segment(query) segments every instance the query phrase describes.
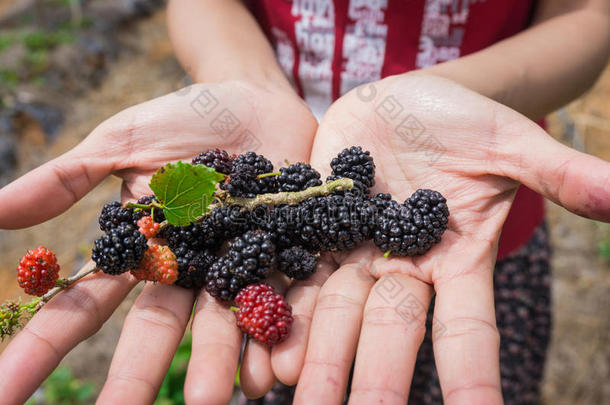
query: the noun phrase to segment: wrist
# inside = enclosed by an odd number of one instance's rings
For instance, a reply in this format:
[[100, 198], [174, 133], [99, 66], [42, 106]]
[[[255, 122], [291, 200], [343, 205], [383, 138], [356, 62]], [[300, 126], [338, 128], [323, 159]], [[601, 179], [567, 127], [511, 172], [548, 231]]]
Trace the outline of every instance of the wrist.
[[[195, 83], [215, 83], [232, 81], [236, 81], [248, 84], [273, 90], [288, 92], [296, 94], [290, 83], [279, 67], [266, 67], [260, 66], [256, 67], [246, 64], [238, 63], [231, 61], [230, 63], [213, 66], [209, 66], [209, 64], [201, 64], [195, 69], [190, 69], [186, 68], [187, 72]], [[229, 68], [223, 69], [218, 66], [231, 66]]]
[[[510, 104], [511, 98], [511, 94], [510, 89], [514, 89], [517, 84], [522, 83], [525, 78], [524, 73], [518, 66], [514, 66], [509, 63], [498, 63], [480, 57], [480, 55], [474, 54], [462, 58], [446, 62], [426, 68], [421, 72], [451, 80], [482, 95], [504, 104]], [[493, 72], [493, 80], [489, 79], [489, 72]]]

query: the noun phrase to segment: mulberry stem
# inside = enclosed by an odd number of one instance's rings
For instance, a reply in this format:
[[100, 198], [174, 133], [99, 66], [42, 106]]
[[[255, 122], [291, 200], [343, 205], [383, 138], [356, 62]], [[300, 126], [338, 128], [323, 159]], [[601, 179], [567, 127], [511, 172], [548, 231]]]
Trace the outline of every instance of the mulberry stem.
[[282, 204], [295, 205], [309, 198], [331, 194], [336, 191], [349, 190], [353, 188], [354, 184], [353, 180], [348, 178], [343, 178], [331, 181], [319, 186], [310, 187], [302, 191], [294, 192], [285, 192], [261, 194], [253, 198], [233, 197], [229, 195], [224, 196], [222, 204], [213, 204], [209, 206], [210, 210], [222, 205], [237, 205], [242, 206], [248, 210], [252, 210], [258, 206], [263, 205], [280, 205]]
[[68, 278], [64, 278], [57, 281], [56, 286], [50, 290], [40, 298], [40, 300], [36, 306], [34, 311], [38, 311], [44, 304], [50, 300], [56, 295], [63, 290], [70, 287], [75, 283], [88, 275], [98, 271], [99, 270], [96, 266], [94, 262], [90, 262], [82, 269], [76, 274]]
[[152, 208], [151, 205], [128, 202], [129, 203], [124, 204], [123, 207], [128, 208], [137, 208], [141, 209], [148, 210]]
[[[280, 205], [282, 204], [295, 205], [309, 198], [314, 197], [328, 195], [336, 191], [351, 190], [354, 186], [353, 180], [348, 178], [341, 178], [336, 180], [330, 181], [322, 185], [311, 187], [301, 191], [295, 192], [285, 192], [261, 194], [253, 198], [233, 197], [224, 191], [216, 192], [215, 196], [220, 202], [208, 206], [208, 211], [197, 219], [200, 220], [209, 214], [213, 209], [227, 205], [235, 205], [242, 206], [250, 211], [261, 205]], [[166, 219], [160, 225], [160, 231], [170, 225]]]
[[137, 203], [129, 202], [123, 205], [126, 208], [137, 208], [146, 210], [150, 210], [154, 208], [158, 208], [163, 209], [163, 205], [160, 204], [154, 201], [149, 204], [141, 204]]
[[279, 171], [276, 172], [266, 173], [258, 175], [257, 178], [260, 179], [268, 177], [278, 176], [281, 175], [281, 172]]

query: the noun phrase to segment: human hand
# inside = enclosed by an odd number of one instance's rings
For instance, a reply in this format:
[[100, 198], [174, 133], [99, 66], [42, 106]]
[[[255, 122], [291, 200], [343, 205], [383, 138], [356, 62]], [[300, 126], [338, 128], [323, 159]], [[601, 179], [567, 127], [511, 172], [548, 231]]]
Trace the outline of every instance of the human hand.
[[[111, 173], [123, 178], [122, 200], [133, 199], [151, 193], [147, 185], [153, 172], [167, 162], [181, 160], [188, 161], [204, 149], [218, 147], [234, 153], [255, 149], [277, 163], [285, 158], [307, 161], [317, 123], [304, 103], [293, 93], [272, 85], [255, 85], [243, 82], [227, 82], [218, 84], [198, 84], [123, 111], [101, 124], [80, 144], [63, 155], [34, 170], [0, 190], [0, 228], [11, 229], [32, 226], [62, 213]], [[194, 303], [197, 299], [192, 324], [193, 344], [185, 390], [188, 403], [226, 404], [232, 393], [242, 337], [230, 310], [219, 304], [204, 292], [195, 298], [194, 292], [175, 287], [148, 283], [136, 301], [127, 318], [113, 358], [106, 383], [99, 397], [99, 403], [152, 403], [190, 318]], [[0, 357], [0, 396], [6, 404], [23, 403], [74, 346], [96, 332], [134, 286], [136, 281], [129, 275], [111, 276], [100, 273], [86, 278], [47, 303], [12, 341]], [[275, 380], [271, 371], [269, 350], [255, 343], [247, 344], [240, 378], [245, 392], [260, 396], [269, 389]]]
[[319, 290], [313, 288], [297, 296], [287, 295], [294, 307], [302, 307], [300, 333], [294, 333], [272, 351], [273, 371], [287, 385], [298, 382], [294, 404], [339, 404], [343, 400], [351, 366], [355, 358], [350, 404], [388, 403], [403, 404], [407, 402], [417, 351], [424, 337], [426, 313], [432, 296], [436, 293], [433, 327], [435, 360], [445, 404], [467, 403], [502, 404], [499, 367], [499, 338], [495, 320], [492, 277], [500, 231], [520, 182], [577, 214], [604, 221], [610, 221], [610, 193], [607, 188], [610, 175], [610, 164], [559, 144], [535, 124], [516, 112], [447, 80], [420, 74], [409, 74], [390, 78], [355, 89], [334, 103], [319, 126], [312, 152], [312, 165], [328, 171], [328, 161], [345, 146], [360, 145], [374, 156], [377, 167], [375, 192], [388, 192], [401, 202], [419, 187], [439, 190], [447, 199], [451, 217], [442, 241], [422, 257], [386, 258], [371, 242], [352, 252], [334, 256], [339, 266]]

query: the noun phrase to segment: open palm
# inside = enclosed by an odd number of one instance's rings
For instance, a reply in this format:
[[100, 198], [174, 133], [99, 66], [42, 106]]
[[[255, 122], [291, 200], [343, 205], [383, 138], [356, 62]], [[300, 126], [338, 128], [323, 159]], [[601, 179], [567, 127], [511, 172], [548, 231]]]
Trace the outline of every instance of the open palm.
[[299, 297], [293, 302], [317, 300], [314, 311], [302, 316], [311, 322], [302, 328], [309, 332], [308, 344], [291, 342], [292, 337], [274, 349], [272, 356], [274, 371], [286, 383], [298, 382], [295, 404], [342, 403], [351, 366], [355, 358], [350, 404], [385, 403], [406, 404], [418, 348], [424, 338], [426, 313], [432, 296], [436, 294], [432, 336], [437, 367], [445, 404], [502, 404], [499, 367], [499, 336], [496, 328], [493, 293], [493, 270], [500, 231], [520, 182], [578, 214], [606, 221], [610, 220], [610, 194], [607, 190], [610, 164], [570, 149], [556, 142], [535, 124], [513, 111], [447, 80], [420, 74], [410, 74], [389, 78], [354, 90], [334, 103], [319, 126], [312, 153], [312, 164], [323, 171], [337, 151], [349, 145], [361, 145], [374, 156], [377, 168], [375, 192], [388, 192], [401, 202], [419, 187], [439, 190], [447, 199], [451, 217], [442, 241], [422, 257], [386, 258], [372, 243], [335, 258], [339, 267], [318, 291]]
[[[292, 92], [238, 82], [196, 85], [125, 110], [100, 125], [78, 146], [56, 159], [38, 168], [0, 190], [0, 228], [10, 229], [34, 225], [62, 213], [111, 173], [123, 178], [122, 199], [127, 200], [150, 194], [147, 184], [155, 170], [167, 162], [181, 160], [187, 161], [205, 149], [219, 147], [235, 153], [251, 149], [263, 154], [276, 163], [285, 158], [307, 161], [317, 124], [306, 105]], [[147, 284], [127, 317], [104, 388], [99, 397], [101, 403], [152, 403], [190, 318], [194, 301], [198, 298], [192, 322], [193, 346], [185, 393], [191, 403], [226, 403], [232, 394], [242, 337], [231, 312], [204, 293], [195, 298], [194, 292], [170, 286]], [[135, 284], [129, 274], [116, 277], [98, 274], [84, 280], [51, 300], [28, 324], [3, 352], [0, 361], [3, 378], [0, 383], [3, 404], [23, 403], [56, 366], [64, 355], [80, 342], [97, 331]], [[242, 369], [242, 380], [245, 390], [261, 395], [274, 383], [268, 349], [255, 344], [248, 344]]]

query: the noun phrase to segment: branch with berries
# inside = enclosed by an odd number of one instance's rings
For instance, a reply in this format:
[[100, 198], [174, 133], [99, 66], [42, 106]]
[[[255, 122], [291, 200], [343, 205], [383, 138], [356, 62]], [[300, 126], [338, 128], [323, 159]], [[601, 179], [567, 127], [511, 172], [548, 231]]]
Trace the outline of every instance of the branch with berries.
[[18, 266], [18, 281], [26, 292], [40, 297], [27, 304], [8, 303], [0, 307], [1, 338], [10, 334], [54, 296], [90, 274], [100, 271], [114, 276], [129, 272], [138, 280], [175, 285], [182, 288], [205, 289], [209, 294], [228, 306], [235, 305], [237, 325], [251, 337], [269, 345], [282, 341], [289, 335], [292, 319], [290, 305], [264, 281], [276, 270], [292, 280], [305, 280], [316, 272], [318, 258], [321, 253], [351, 250], [370, 239], [387, 255], [410, 256], [423, 254], [439, 242], [447, 227], [449, 212], [445, 198], [437, 191], [420, 189], [404, 202], [395, 201], [389, 194], [369, 195], [375, 183], [375, 164], [369, 152], [355, 146], [344, 150], [329, 162], [333, 173], [323, 182], [319, 173], [307, 163], [296, 163], [276, 170], [268, 159], [253, 152], [235, 156], [218, 149], [207, 150], [188, 163], [169, 163], [152, 175], [150, 187], [154, 194], [125, 204], [115, 201], [104, 206], [99, 218], [100, 229], [105, 233], [95, 241], [92, 250], [92, 263], [70, 278], [58, 279], [59, 266], [54, 254], [43, 246], [28, 252]]

